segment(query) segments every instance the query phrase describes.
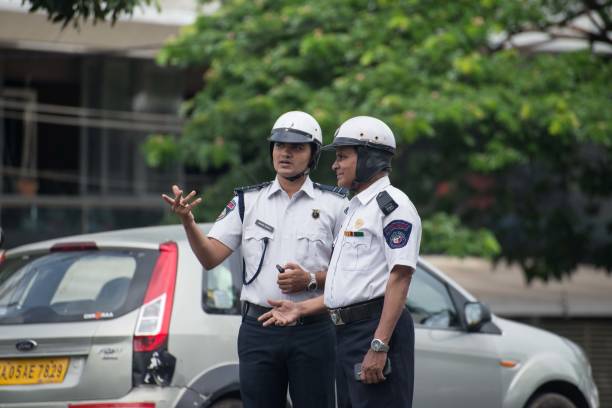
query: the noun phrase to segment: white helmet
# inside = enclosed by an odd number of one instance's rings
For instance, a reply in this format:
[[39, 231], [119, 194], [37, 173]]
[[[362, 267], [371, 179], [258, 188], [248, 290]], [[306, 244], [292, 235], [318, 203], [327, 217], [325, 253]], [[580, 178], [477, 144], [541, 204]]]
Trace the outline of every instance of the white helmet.
[[396, 148], [396, 143], [394, 135], [391, 129], [382, 121], [376, 118], [368, 116], [357, 116], [344, 122], [336, 131], [333, 142], [329, 145], [325, 146], [322, 150], [329, 150], [343, 146], [354, 146], [357, 150], [358, 154], [355, 183], [362, 183], [367, 181], [380, 171], [389, 171], [391, 167], [391, 158], [395, 152]]
[[387, 151], [391, 153], [395, 153], [396, 145], [395, 138], [391, 129], [382, 121], [376, 118], [368, 116], [358, 116], [347, 120], [337, 129], [332, 144], [325, 147], [325, 150], [339, 146], [354, 146], [361, 145], [376, 149]]
[[320, 151], [322, 144], [322, 132], [320, 126], [314, 117], [307, 113], [300, 111], [290, 111], [281, 115], [276, 121], [273, 126], [271, 134], [268, 140], [271, 142], [270, 149], [271, 154], [274, 142], [287, 143], [312, 143], [312, 153], [308, 168], [312, 171], [316, 166], [320, 155]]
[[322, 144], [322, 131], [316, 119], [307, 113], [300, 111], [291, 111], [283, 114], [277, 119], [273, 126], [271, 135], [269, 140], [274, 142], [295, 143], [315, 143]]

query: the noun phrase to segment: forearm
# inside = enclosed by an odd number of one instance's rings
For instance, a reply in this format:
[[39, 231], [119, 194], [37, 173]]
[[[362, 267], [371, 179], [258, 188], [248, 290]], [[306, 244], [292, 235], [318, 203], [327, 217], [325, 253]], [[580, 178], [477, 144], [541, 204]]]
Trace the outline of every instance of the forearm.
[[201, 232], [193, 218], [190, 219], [182, 220], [185, 231], [192, 251], [205, 269], [212, 269], [218, 265], [231, 253], [230, 249], [226, 247], [218, 241], [209, 238]]
[[319, 314], [327, 310], [324, 303], [324, 299], [322, 295], [311, 299], [297, 303], [298, 311], [300, 316], [305, 316], [310, 315]]
[[404, 308], [412, 275], [412, 268], [402, 266], [400, 267], [394, 267], [390, 274], [385, 292], [384, 303], [380, 321], [378, 326], [373, 337], [381, 340], [388, 345], [398, 320]]
[[315, 276], [317, 284], [317, 288], [322, 290], [325, 286], [325, 283], [327, 271], [326, 270], [322, 270], [315, 273]]

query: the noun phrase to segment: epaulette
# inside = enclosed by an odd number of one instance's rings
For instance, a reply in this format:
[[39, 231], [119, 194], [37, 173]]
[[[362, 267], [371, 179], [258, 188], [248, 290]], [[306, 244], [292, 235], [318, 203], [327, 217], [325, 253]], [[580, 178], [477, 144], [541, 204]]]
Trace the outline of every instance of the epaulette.
[[389, 194], [388, 192], [384, 190], [378, 194], [376, 198], [379, 207], [384, 214], [386, 216], [393, 212], [398, 206], [398, 205]]
[[272, 184], [272, 181], [267, 181], [269, 182], [265, 182], [254, 185], [240, 187], [234, 188], [234, 192], [235, 196], [238, 192], [243, 192], [257, 191], [262, 189]]
[[343, 198], [347, 197], [349, 191], [347, 188], [335, 186], [327, 185], [319, 183], [313, 183], [314, 187], [319, 189], [323, 191], [328, 191], [334, 193], [339, 196]]

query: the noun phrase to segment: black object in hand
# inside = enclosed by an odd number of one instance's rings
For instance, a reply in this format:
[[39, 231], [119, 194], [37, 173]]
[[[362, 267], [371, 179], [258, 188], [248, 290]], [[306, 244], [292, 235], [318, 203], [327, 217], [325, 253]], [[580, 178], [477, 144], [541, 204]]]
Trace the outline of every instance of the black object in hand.
[[[362, 365], [361, 363], [357, 363], [354, 367], [354, 376], [356, 381], [361, 381], [361, 371]], [[388, 356], [385, 365], [383, 369], [383, 374], [386, 378], [391, 372], [391, 362]]]
[[286, 269], [281, 266], [277, 264], [276, 267], [279, 272], [282, 273], [285, 271], [285, 270]]

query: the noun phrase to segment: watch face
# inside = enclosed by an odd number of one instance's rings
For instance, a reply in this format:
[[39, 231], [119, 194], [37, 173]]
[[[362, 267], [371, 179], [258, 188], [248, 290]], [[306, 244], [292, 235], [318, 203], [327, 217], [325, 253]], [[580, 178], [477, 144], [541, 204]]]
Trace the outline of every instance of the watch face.
[[371, 349], [377, 352], [385, 351], [388, 349], [387, 348], [384, 343], [380, 340], [379, 339], [375, 339], [371, 341]]

